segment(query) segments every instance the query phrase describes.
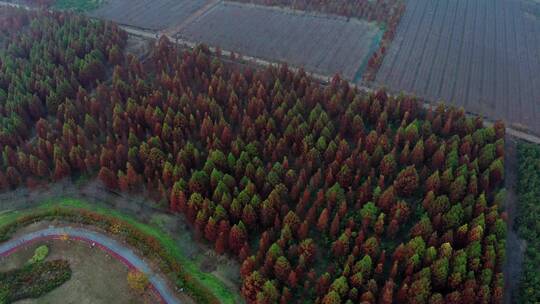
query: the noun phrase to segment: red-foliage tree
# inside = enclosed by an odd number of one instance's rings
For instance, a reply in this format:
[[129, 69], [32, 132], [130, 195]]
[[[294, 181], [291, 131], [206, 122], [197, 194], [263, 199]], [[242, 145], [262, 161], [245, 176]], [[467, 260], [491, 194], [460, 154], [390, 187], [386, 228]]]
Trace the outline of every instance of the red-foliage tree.
[[321, 232], [325, 232], [328, 226], [329, 218], [329, 212], [327, 208], [325, 208], [321, 213], [317, 222], [317, 229]]
[[398, 194], [405, 197], [411, 196], [416, 191], [419, 186], [419, 178], [418, 174], [416, 170], [413, 166], [409, 166], [398, 174], [394, 183], [394, 186]]
[[238, 224], [233, 225], [230, 231], [229, 236], [229, 241], [228, 243], [229, 247], [233, 252], [238, 253], [246, 240], [247, 240], [247, 234], [246, 229], [243, 223], [241, 222]]
[[110, 189], [114, 189], [117, 188], [118, 184], [116, 174], [106, 167], [102, 167], [100, 170], [98, 175], [100, 179], [106, 187]]

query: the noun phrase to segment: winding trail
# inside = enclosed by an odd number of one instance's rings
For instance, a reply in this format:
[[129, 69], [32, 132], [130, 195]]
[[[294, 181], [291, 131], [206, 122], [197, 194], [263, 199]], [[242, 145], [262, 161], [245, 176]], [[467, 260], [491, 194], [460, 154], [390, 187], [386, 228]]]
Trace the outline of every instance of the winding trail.
[[10, 255], [25, 245], [39, 241], [50, 239], [61, 239], [68, 235], [70, 240], [82, 241], [96, 246], [107, 252], [131, 269], [135, 269], [144, 273], [148, 276], [152, 289], [161, 299], [162, 303], [173, 304], [179, 304], [181, 303], [169, 288], [164, 278], [152, 271], [149, 265], [132, 250], [126, 247], [117, 241], [100, 233], [86, 229], [70, 227], [52, 227], [32, 232], [0, 244], [0, 258]]

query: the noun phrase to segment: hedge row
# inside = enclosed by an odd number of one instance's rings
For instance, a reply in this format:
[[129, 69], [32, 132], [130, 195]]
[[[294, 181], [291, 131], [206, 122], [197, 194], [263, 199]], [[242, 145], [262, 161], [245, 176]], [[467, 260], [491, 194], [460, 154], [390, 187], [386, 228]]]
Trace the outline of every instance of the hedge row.
[[198, 303], [220, 303], [219, 299], [214, 295], [203, 285], [195, 279], [177, 262], [172, 253], [163, 246], [158, 239], [145, 233], [133, 225], [114, 217], [105, 215], [84, 209], [77, 209], [53, 207], [49, 209], [40, 210], [24, 215], [9, 223], [0, 227], [0, 242], [8, 240], [14, 232], [23, 227], [36, 222], [44, 220], [62, 220], [87, 225], [95, 226], [104, 230], [123, 239], [130, 245], [138, 249], [146, 257], [154, 260], [158, 262], [161, 270], [165, 273], [172, 273], [177, 279], [177, 285], [186, 289], [187, 293]]
[[60, 286], [71, 278], [72, 271], [67, 260], [55, 260], [39, 263], [29, 264], [20, 269], [12, 270], [4, 273], [0, 273], [0, 303], [9, 303], [28, 298], [37, 298], [44, 294], [49, 292]]

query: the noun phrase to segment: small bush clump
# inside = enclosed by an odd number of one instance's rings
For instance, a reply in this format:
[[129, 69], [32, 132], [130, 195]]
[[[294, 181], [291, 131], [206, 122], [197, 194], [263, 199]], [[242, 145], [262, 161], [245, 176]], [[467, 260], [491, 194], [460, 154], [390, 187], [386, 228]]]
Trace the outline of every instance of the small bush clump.
[[42, 245], [37, 248], [36, 249], [33, 256], [28, 262], [28, 264], [32, 264], [39, 263], [45, 260], [45, 259], [48, 255], [49, 251], [48, 247], [46, 245]]
[[1, 273], [0, 274], [0, 303], [6, 304], [28, 298], [37, 298], [51, 291], [60, 286], [70, 279], [72, 274], [68, 261], [64, 260], [56, 260], [40, 263], [26, 264], [23, 268]]

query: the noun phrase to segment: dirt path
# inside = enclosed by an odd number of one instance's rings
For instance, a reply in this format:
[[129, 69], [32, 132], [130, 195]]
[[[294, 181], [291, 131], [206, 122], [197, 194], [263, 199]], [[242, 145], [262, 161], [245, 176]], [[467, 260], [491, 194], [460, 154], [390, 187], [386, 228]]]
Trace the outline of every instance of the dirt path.
[[68, 235], [70, 239], [89, 243], [106, 251], [126, 265], [131, 269], [136, 269], [146, 274], [152, 287], [161, 298], [164, 303], [180, 304], [181, 303], [167, 285], [166, 281], [159, 275], [152, 271], [151, 267], [142, 259], [136, 255], [133, 251], [114, 240], [102, 234], [86, 229], [70, 227], [51, 227], [28, 233], [24, 235], [8, 241], [0, 245], [0, 257], [8, 256], [24, 246], [34, 242], [49, 239], [60, 239]]

